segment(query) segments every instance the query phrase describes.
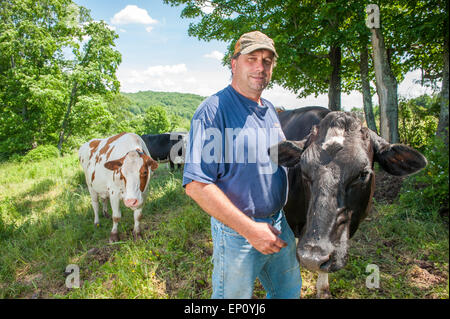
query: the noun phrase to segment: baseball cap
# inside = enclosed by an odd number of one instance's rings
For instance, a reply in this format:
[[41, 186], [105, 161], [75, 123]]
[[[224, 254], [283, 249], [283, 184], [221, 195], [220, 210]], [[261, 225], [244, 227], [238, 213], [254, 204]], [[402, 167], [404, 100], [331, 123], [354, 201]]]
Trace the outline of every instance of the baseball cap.
[[272, 51], [274, 54], [275, 58], [278, 58], [278, 55], [275, 49], [273, 40], [263, 33], [259, 31], [254, 31], [243, 34], [236, 43], [234, 52], [233, 56], [239, 53], [244, 54], [248, 54], [256, 50], [261, 49], [266, 49]]

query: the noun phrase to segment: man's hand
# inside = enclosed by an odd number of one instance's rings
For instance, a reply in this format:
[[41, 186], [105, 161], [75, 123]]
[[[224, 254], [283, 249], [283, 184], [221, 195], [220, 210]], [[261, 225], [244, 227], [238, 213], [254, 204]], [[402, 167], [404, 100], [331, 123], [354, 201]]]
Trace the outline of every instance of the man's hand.
[[279, 231], [268, 223], [256, 222], [251, 219], [240, 211], [215, 184], [206, 184], [194, 181], [186, 185], [186, 194], [196, 201], [203, 210], [226, 225], [230, 227], [246, 238], [253, 247], [264, 254], [270, 254], [278, 252], [288, 244], [279, 238], [280, 231]]
[[254, 248], [265, 255], [279, 252], [282, 248], [287, 246], [287, 243], [277, 236], [282, 233], [268, 223], [260, 222], [255, 222], [251, 230], [245, 233], [245, 237]]

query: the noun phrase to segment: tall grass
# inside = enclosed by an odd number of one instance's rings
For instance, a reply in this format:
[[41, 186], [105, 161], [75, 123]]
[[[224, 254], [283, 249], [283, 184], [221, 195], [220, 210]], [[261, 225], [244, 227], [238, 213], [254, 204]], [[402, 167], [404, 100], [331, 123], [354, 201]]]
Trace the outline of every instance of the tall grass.
[[[209, 219], [194, 202], [185, 195], [181, 183], [181, 171], [171, 172], [161, 164], [150, 180], [150, 189], [141, 224], [144, 239], [135, 242], [132, 235], [133, 217], [131, 210], [121, 205], [122, 218], [119, 224], [120, 242], [113, 244], [107, 243], [113, 221], [100, 217], [101, 227], [95, 228], [90, 199], [76, 153], [62, 157], [27, 163], [0, 163], [0, 298], [209, 298], [211, 294], [212, 248]], [[438, 217], [418, 219], [413, 207], [402, 208], [395, 204], [389, 205], [375, 203], [375, 210], [362, 225], [352, 240], [348, 265], [342, 270], [330, 275], [330, 289], [335, 298], [448, 298], [448, 229]], [[367, 265], [372, 263], [380, 266], [381, 280], [379, 289], [368, 289], [365, 284]], [[303, 283], [302, 298], [312, 298], [315, 294], [315, 274], [302, 269]], [[80, 288], [67, 289], [65, 269], [70, 264], [78, 265], [80, 272]], [[262, 299], [265, 295], [261, 285], [257, 283], [255, 296]]]
[[[133, 215], [129, 209], [121, 205], [122, 219], [119, 224], [120, 242], [112, 245], [107, 242], [113, 221], [102, 218], [99, 229], [94, 226], [90, 198], [76, 154], [29, 164], [7, 163], [0, 166], [0, 298], [33, 297], [101, 298], [188, 298], [208, 296], [209, 260], [211, 245], [208, 239], [209, 219], [184, 193], [180, 183], [181, 172], [172, 173], [166, 169], [158, 169], [151, 179], [148, 199], [141, 226], [144, 234], [144, 241], [132, 241]], [[65, 267], [73, 263], [80, 267], [81, 288], [70, 291], [65, 286]]]

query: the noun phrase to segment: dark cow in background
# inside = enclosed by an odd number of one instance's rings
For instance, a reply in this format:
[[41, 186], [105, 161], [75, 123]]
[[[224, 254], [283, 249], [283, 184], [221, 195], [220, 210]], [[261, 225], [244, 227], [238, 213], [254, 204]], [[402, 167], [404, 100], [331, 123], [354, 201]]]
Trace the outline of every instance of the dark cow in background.
[[418, 171], [426, 166], [427, 160], [422, 154], [407, 146], [399, 144], [391, 144], [366, 127], [362, 127], [360, 119], [350, 113], [342, 112], [333, 112], [323, 107], [308, 107], [281, 112], [278, 115], [287, 140], [271, 147], [269, 151], [273, 160], [288, 168], [289, 191], [288, 200], [284, 209], [289, 224], [298, 238], [297, 253], [301, 265], [310, 270], [320, 272], [316, 287], [318, 297], [329, 297], [328, 273], [336, 271], [344, 267], [347, 261], [349, 241], [356, 231], [360, 222], [368, 215], [375, 186], [374, 161], [378, 162], [383, 169], [392, 175], [401, 176], [411, 174]]
[[170, 132], [172, 133], [154, 134], [149, 134], [141, 135], [141, 137], [145, 143], [149, 151], [152, 158], [161, 163], [165, 163], [169, 162], [172, 171], [177, 163], [179, 169], [183, 163], [184, 165], [184, 159], [186, 146], [187, 132]]

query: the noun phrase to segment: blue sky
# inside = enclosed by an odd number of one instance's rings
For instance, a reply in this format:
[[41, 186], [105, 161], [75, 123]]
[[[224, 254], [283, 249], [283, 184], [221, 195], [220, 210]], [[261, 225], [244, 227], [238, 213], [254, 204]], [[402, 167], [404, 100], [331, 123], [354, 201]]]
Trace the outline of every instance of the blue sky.
[[[205, 42], [193, 37], [189, 37], [187, 33], [188, 27], [193, 20], [179, 18], [183, 7], [172, 7], [158, 0], [73, 0], [78, 4], [91, 10], [91, 17], [96, 20], [103, 20], [111, 26], [118, 34], [119, 38], [116, 42], [117, 48], [122, 54], [122, 61], [117, 73], [122, 92], [134, 92], [148, 90], [158, 91], [191, 93], [208, 96], [220, 90], [229, 84], [231, 79], [229, 68], [221, 65], [221, 58], [226, 51], [227, 43], [216, 41]], [[313, 96], [301, 99], [296, 98], [296, 95], [275, 85], [272, 89], [264, 91], [263, 96], [268, 99], [276, 106], [284, 106], [289, 108], [313, 105], [327, 106], [328, 100], [327, 95]], [[407, 75], [406, 79], [399, 86], [399, 95], [410, 98], [422, 94], [425, 90], [411, 81], [420, 77], [419, 71]], [[342, 94], [342, 105], [345, 110], [350, 110], [352, 106], [362, 107], [362, 96], [358, 91], [348, 95]], [[373, 102], [377, 104], [376, 95]]]

